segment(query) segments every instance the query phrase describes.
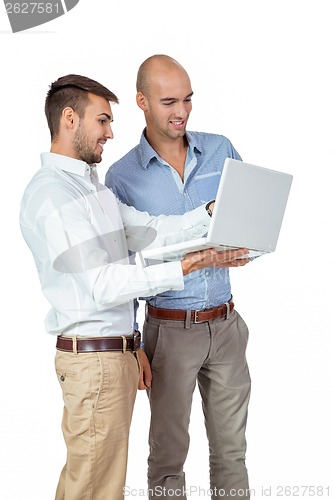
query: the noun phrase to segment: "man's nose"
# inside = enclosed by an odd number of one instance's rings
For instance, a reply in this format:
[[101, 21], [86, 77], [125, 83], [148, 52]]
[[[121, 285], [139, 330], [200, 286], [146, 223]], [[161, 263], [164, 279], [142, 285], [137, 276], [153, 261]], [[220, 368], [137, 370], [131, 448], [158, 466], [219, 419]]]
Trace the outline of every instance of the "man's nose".
[[112, 130], [111, 125], [109, 125], [107, 131], [106, 137], [110, 139], [113, 139], [114, 137], [113, 131]]
[[187, 103], [180, 101], [178, 101], [174, 109], [175, 115], [181, 118], [185, 118], [188, 114], [189, 112], [188, 107], [188, 103]]

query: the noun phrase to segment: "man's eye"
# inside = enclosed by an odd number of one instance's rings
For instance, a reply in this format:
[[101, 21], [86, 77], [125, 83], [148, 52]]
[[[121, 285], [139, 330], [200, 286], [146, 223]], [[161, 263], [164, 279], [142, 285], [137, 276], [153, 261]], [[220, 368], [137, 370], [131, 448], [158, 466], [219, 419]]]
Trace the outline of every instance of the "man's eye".
[[100, 119], [100, 123], [103, 125], [105, 125], [106, 121], [105, 119]]
[[172, 102], [166, 102], [162, 103], [166, 106], [169, 106], [175, 103], [175, 101], [170, 101]]

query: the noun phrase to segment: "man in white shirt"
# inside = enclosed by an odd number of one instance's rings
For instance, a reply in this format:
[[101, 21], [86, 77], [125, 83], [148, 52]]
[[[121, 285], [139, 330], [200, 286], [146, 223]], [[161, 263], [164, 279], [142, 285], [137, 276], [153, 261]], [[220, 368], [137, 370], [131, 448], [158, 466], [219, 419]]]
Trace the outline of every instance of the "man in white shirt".
[[22, 233], [34, 256], [43, 292], [52, 307], [45, 321], [47, 331], [57, 337], [56, 371], [63, 392], [64, 408], [62, 428], [67, 447], [67, 460], [60, 477], [55, 500], [122, 500], [124, 493], [129, 429], [137, 387], [144, 389], [150, 386], [151, 374], [148, 361], [140, 346], [140, 336], [134, 330], [133, 299], [138, 296], [149, 296], [171, 289], [183, 289], [183, 275], [208, 266], [228, 267], [238, 264], [237, 258], [246, 254], [246, 249], [219, 253], [212, 250], [189, 255], [181, 261], [146, 267], [130, 264], [128, 250], [137, 251], [152, 243], [158, 245], [205, 234], [210, 220], [206, 208], [213, 209], [213, 202], [209, 207], [202, 206], [182, 216], [168, 216], [152, 217], [147, 213], [140, 212], [117, 201], [112, 192], [99, 183], [95, 164], [100, 162], [106, 140], [114, 138], [110, 124], [113, 120], [110, 103], [117, 103], [118, 99], [112, 92], [94, 80], [78, 75], [66, 75], [52, 84], [46, 98], [45, 111], [51, 135], [51, 151], [42, 155], [42, 166], [36, 173], [26, 188], [22, 201], [20, 219]]

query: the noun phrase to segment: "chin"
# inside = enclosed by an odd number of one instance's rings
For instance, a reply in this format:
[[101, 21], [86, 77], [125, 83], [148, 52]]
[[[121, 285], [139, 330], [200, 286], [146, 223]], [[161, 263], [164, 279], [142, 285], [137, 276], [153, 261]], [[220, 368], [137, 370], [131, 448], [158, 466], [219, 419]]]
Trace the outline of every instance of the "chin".
[[100, 163], [102, 161], [102, 157], [103, 156], [95, 154], [97, 155], [93, 155], [95, 156], [89, 158], [91, 161], [88, 163], [91, 164]]
[[184, 137], [186, 133], [186, 132], [185, 128], [184, 130], [176, 132], [174, 135], [175, 138]]

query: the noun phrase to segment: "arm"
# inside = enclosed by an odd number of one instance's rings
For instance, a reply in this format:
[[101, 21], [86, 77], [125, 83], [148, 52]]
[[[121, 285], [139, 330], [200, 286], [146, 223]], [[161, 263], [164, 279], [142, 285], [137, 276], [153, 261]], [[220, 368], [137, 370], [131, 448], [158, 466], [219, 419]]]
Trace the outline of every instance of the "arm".
[[67, 278], [73, 284], [77, 283], [81, 290], [85, 290], [86, 294], [93, 297], [98, 310], [116, 306], [139, 296], [152, 296], [167, 290], [180, 290], [184, 288], [183, 274], [210, 265], [218, 264], [220, 260], [209, 255], [192, 257], [191, 262], [186, 259], [184, 264], [177, 262], [164, 263], [145, 268], [129, 264], [126, 240], [117, 200], [109, 190], [105, 190], [103, 195], [109, 195], [102, 202], [93, 195], [79, 196], [77, 191], [64, 190], [60, 193], [44, 187], [38, 202], [34, 223], [41, 238], [45, 239], [52, 267], [58, 272], [66, 273]]
[[207, 231], [211, 220], [205, 208], [205, 204], [191, 211], [187, 212], [183, 215], [168, 215], [152, 216], [145, 212], [141, 212], [120, 202], [119, 207], [124, 225], [129, 249], [133, 251], [139, 251], [149, 246], [161, 246], [203, 236]]
[[126, 239], [116, 199], [111, 192], [103, 207], [96, 195], [79, 196], [77, 191], [63, 190], [60, 197], [59, 190], [44, 187], [36, 198], [36, 212], [32, 218], [34, 226], [33, 230], [41, 241], [45, 242], [48, 252], [49, 265], [58, 273], [62, 273], [71, 284], [79, 287], [83, 293], [93, 298], [98, 310], [107, 308], [121, 304], [138, 296], [150, 296], [169, 289], [182, 289], [184, 285], [181, 266], [178, 262], [146, 268], [129, 264]]

